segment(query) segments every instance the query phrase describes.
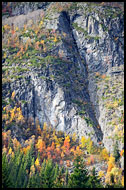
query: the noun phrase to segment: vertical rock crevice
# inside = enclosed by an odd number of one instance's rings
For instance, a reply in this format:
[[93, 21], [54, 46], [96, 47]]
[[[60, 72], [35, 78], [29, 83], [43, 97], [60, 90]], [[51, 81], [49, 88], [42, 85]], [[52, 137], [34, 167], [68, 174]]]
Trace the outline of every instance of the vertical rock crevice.
[[[73, 21], [77, 25], [73, 30], [74, 36], [76, 40], [79, 51], [81, 56], [85, 57], [87, 69], [88, 77], [88, 92], [90, 97], [90, 101], [95, 114], [96, 118], [100, 125], [103, 133], [103, 143], [108, 150], [112, 152], [113, 148], [113, 143], [114, 145], [112, 134], [114, 137], [114, 130], [111, 125], [114, 120], [118, 120], [119, 114], [116, 119], [113, 117], [114, 109], [112, 108], [107, 109], [109, 103], [113, 102], [113, 99], [119, 99], [117, 98], [122, 97], [119, 95], [121, 90], [116, 89], [117, 88], [113, 86], [119, 85], [120, 81], [114, 82], [111, 73], [113, 69], [117, 70], [123, 67], [124, 48], [123, 43], [124, 45], [123, 38], [123, 24], [124, 26], [123, 13], [121, 17], [121, 15], [109, 16], [108, 10], [102, 9], [104, 17], [100, 14], [100, 10], [98, 10], [97, 14], [89, 12], [89, 14], [85, 15], [79, 11], [78, 12], [82, 15], [79, 17], [75, 17]], [[114, 98], [113, 97], [114, 87], [117, 93]], [[121, 75], [116, 76], [120, 79]], [[115, 12], [118, 10], [110, 10]], [[116, 77], [114, 80], [116, 81]], [[122, 81], [123, 84], [123, 78]], [[93, 11], [93, 6], [92, 9]]]
[[[67, 12], [63, 11], [60, 16], [59, 19], [59, 28], [58, 28], [61, 33], [62, 31], [68, 33], [69, 37], [70, 38], [71, 38], [73, 50], [73, 55], [74, 59], [73, 63], [75, 67], [74, 69], [80, 74], [83, 76], [83, 81], [85, 84], [85, 88], [83, 89], [82, 90], [80, 94], [82, 95], [81, 98], [82, 101], [86, 101], [88, 102], [88, 106], [86, 107], [86, 111], [89, 117], [93, 122], [93, 127], [97, 136], [97, 140], [100, 141], [101, 141], [103, 137], [103, 133], [102, 132], [99, 124], [94, 112], [92, 104], [90, 100], [90, 97], [88, 89], [88, 79], [87, 81], [88, 76], [88, 72], [86, 63], [85, 58], [85, 57], [82, 58], [79, 51], [76, 40], [74, 37], [72, 25], [72, 22], [70, 21], [70, 17]], [[78, 65], [80, 69], [80, 71], [76, 70], [76, 66]], [[79, 96], [76, 97], [79, 98]], [[65, 45], [66, 47], [66, 44]]]

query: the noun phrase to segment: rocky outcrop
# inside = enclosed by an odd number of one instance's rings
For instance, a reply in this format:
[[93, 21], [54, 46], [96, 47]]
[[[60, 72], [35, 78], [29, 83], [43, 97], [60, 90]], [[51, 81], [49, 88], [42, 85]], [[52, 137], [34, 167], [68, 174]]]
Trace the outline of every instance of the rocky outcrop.
[[[94, 12], [90, 11], [94, 8], [89, 6], [87, 9], [87, 13], [83, 14], [79, 9], [74, 18], [73, 24], [74, 28], [73, 31], [81, 57], [86, 60], [86, 64], [88, 68], [88, 82], [89, 80], [88, 88], [91, 102], [92, 102], [96, 117], [100, 125], [103, 132], [103, 142], [105, 146], [109, 151], [113, 149], [113, 145], [116, 141], [111, 138], [111, 134], [113, 137], [113, 132], [114, 124], [112, 127], [110, 124], [114, 119], [113, 115], [116, 112], [115, 116], [119, 119], [121, 116], [121, 112], [123, 112], [123, 104], [115, 108], [119, 111], [112, 109], [106, 109], [105, 103], [110, 104], [108, 103], [114, 104], [114, 97], [117, 101], [120, 99], [123, 101], [124, 94], [123, 96], [124, 73], [123, 70], [124, 50], [123, 31], [124, 21], [122, 15], [116, 15], [116, 9], [108, 8], [101, 8], [99, 11], [99, 7], [95, 6]], [[97, 84], [97, 77], [101, 75], [101, 82]], [[119, 121], [115, 121], [115, 125], [119, 125]], [[119, 144], [121, 150], [123, 144]], [[107, 79], [104, 81], [102, 78], [102, 76]], [[105, 102], [105, 97], [108, 97]], [[108, 92], [109, 96], [106, 96]], [[111, 12], [111, 16], [109, 15]], [[115, 92], [114, 87], [116, 90]], [[112, 71], [115, 70], [115, 72]]]
[[3, 19], [5, 18], [21, 15], [26, 15], [30, 12], [31, 12], [41, 9], [46, 10], [46, 7], [51, 3], [49, 2], [2, 2], [2, 10], [3, 16], [2, 14]]
[[[11, 95], [7, 93], [9, 87], [12, 91], [15, 90], [17, 100], [22, 101], [22, 105], [23, 115], [27, 118], [32, 116], [34, 121], [38, 118], [42, 127], [44, 122], [45, 122], [58, 130], [66, 131], [68, 134], [76, 132], [77, 136], [81, 139], [81, 136], [91, 137], [91, 138], [95, 144], [103, 140], [105, 147], [112, 152], [114, 143], [113, 139], [105, 139], [113, 132], [113, 126], [107, 123], [113, 122], [114, 114], [115, 112], [117, 118], [121, 117], [123, 110], [123, 105], [121, 104], [122, 108], [118, 106], [119, 111], [113, 110], [108, 111], [108, 107], [104, 105], [112, 102], [115, 94], [115, 99], [123, 101], [123, 88], [122, 84], [123, 78], [123, 60], [124, 56], [123, 27], [123, 19], [122, 12], [118, 8], [106, 7], [102, 7], [98, 5], [91, 5], [88, 3], [77, 3], [61, 11], [54, 9], [54, 3], [50, 3], [45, 9], [43, 27], [51, 33], [56, 32], [59, 42], [52, 44], [48, 52], [32, 53], [33, 59], [39, 56], [41, 61], [39, 62], [38, 58], [35, 64], [31, 66], [30, 58], [25, 60], [24, 66], [21, 67], [26, 69], [19, 74], [25, 77], [17, 80], [12, 80], [10, 84], [3, 84], [3, 89], [6, 99]], [[22, 17], [17, 15], [15, 22], [13, 17], [3, 20], [3, 24], [11, 24], [13, 21], [15, 26], [22, 28], [27, 19], [22, 20], [21, 25], [17, 20]], [[115, 85], [116, 91], [112, 91], [115, 93], [111, 97], [111, 92], [107, 92], [110, 94], [108, 101], [103, 101], [107, 89], [113, 88], [114, 82], [119, 84]], [[38, 19], [43, 10], [38, 10], [39, 14], [35, 10], [36, 19]], [[29, 37], [22, 36], [22, 41], [26, 42]], [[35, 13], [31, 13], [23, 17], [31, 19], [30, 15]], [[9, 68], [8, 63], [5, 59], [4, 66]], [[12, 63], [11, 68], [16, 66], [15, 62]], [[120, 85], [122, 86], [122, 90], [119, 89]], [[108, 84], [105, 84], [106, 80]], [[24, 60], [20, 63], [21, 65]], [[121, 130], [122, 125], [120, 127]], [[115, 133], [113, 135], [114, 138]]]

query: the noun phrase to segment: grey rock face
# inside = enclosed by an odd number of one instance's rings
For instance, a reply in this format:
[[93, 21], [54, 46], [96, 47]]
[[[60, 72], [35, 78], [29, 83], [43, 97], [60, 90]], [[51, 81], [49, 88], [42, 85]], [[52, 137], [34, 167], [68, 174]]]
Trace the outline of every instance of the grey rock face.
[[[37, 11], [35, 10], [41, 9], [46, 10], [46, 7], [51, 3], [49, 2], [10, 2], [10, 5], [9, 5], [11, 12], [10, 10], [10, 15], [5, 15], [4, 14], [3, 19], [9, 16], [13, 17], [14, 16], [21, 15], [25, 15], [29, 13], [30, 12]], [[8, 6], [6, 4], [9, 2], [3, 2], [3, 8], [6, 7]]]
[[[113, 149], [113, 145], [114, 143], [112, 139], [108, 139], [108, 137], [113, 131], [112, 127], [108, 124], [108, 120], [112, 121], [113, 117], [109, 118], [112, 116], [112, 112], [111, 112], [106, 109], [102, 99], [101, 99], [105, 91], [103, 82], [100, 86], [96, 83], [95, 73], [104, 74], [107, 76], [111, 71], [110, 77], [113, 75], [112, 69], [115, 68], [117, 76], [122, 80], [122, 86], [123, 84], [123, 71], [124, 50], [123, 31], [123, 21], [124, 23], [123, 17], [119, 16], [112, 19], [108, 19], [108, 16], [102, 19], [102, 13], [104, 14], [105, 9], [97, 10], [95, 6], [96, 10], [93, 12], [88, 12], [88, 15], [81, 14], [80, 8], [77, 13], [81, 15], [74, 19], [75, 26], [73, 30], [73, 34], [76, 41], [79, 52], [81, 57], [85, 59], [88, 69], [88, 87], [90, 99], [93, 105], [96, 117], [102, 130], [103, 134], [103, 142], [106, 148], [111, 152]], [[120, 90], [118, 89], [116, 93], [115, 92], [115, 97], [121, 97], [121, 95], [118, 95]], [[119, 65], [122, 69], [122, 74], [118, 73]], [[120, 114], [120, 111], [118, 111], [117, 118]], [[119, 148], [121, 149], [122, 144]], [[108, 101], [112, 101], [111, 99]], [[114, 78], [112, 77], [114, 81]], [[92, 9], [93, 11], [93, 6]]]
[[[56, 12], [50, 13], [50, 17], [43, 22], [46, 29], [54, 29], [61, 34], [66, 34], [61, 39], [57, 46], [52, 51], [52, 55], [58, 56], [61, 51], [63, 60], [61, 64], [47, 66], [45, 70], [35, 68], [25, 73], [28, 82], [26, 85], [26, 80], [21, 79], [21, 81], [13, 82], [10, 87], [11, 89], [15, 90], [17, 99], [27, 101], [22, 106], [23, 113], [26, 118], [32, 116], [35, 121], [38, 117], [42, 128], [44, 122], [59, 130], [65, 131], [69, 134], [70, 133], [76, 132], [79, 138], [82, 136], [88, 137], [90, 136], [94, 143], [98, 145], [98, 142], [103, 140], [105, 147], [110, 151], [112, 151], [112, 146], [114, 142], [110, 139], [105, 138], [110, 135], [113, 129], [107, 123], [112, 120], [112, 111], [108, 112], [101, 98], [105, 94], [105, 89], [101, 83], [98, 90], [95, 75], [96, 71], [101, 75], [105, 74], [107, 76], [115, 76], [112, 72], [112, 68], [118, 67], [116, 71], [120, 81], [123, 77], [122, 67], [124, 55], [123, 28], [123, 19], [120, 14], [114, 18], [109, 18], [109, 16], [104, 16], [106, 8], [91, 7], [97, 11], [91, 11], [86, 3], [80, 3], [78, 9], [68, 13], [64, 11], [60, 13]], [[23, 12], [27, 12], [24, 6]], [[112, 13], [117, 12], [114, 8]], [[54, 78], [49, 77], [54, 74]], [[14, 25], [19, 24], [16, 21]], [[120, 66], [120, 72], [117, 70]], [[7, 18], [4, 23], [8, 22]], [[122, 96], [117, 93], [120, 98]], [[118, 114], [121, 114], [121, 110]], [[15, 12], [16, 15], [19, 14]], [[23, 26], [23, 21], [21, 25]], [[106, 113], [108, 114], [106, 118]]]

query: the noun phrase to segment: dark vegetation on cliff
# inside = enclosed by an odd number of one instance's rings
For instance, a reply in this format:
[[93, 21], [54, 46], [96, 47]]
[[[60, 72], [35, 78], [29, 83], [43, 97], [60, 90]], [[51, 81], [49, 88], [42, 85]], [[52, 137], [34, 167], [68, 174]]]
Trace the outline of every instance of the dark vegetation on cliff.
[[112, 2], [92, 3], [82, 3], [72, 2], [68, 3], [56, 2], [2, 2], [3, 21], [2, 26], [2, 188], [30, 188], [34, 187], [39, 188], [66, 188], [111, 188], [124, 188], [124, 85], [124, 70], [123, 66], [124, 50], [124, 34], [123, 3]]

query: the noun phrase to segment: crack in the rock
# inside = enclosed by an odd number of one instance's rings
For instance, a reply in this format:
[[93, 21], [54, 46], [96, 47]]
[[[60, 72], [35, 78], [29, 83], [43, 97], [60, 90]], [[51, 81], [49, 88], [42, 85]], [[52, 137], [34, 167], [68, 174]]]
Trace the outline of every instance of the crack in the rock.
[[[72, 26], [72, 24], [70, 20], [70, 18], [67, 12], [64, 11], [60, 14], [62, 14], [62, 18], [65, 20], [64, 23], [65, 23], [66, 19], [69, 26], [67, 30], [69, 31], [70, 36], [72, 36], [72, 40], [74, 45], [74, 51], [75, 51], [77, 55], [78, 63], [80, 66], [81, 68], [86, 69], [85, 70], [84, 74], [86, 74], [88, 78], [88, 71], [87, 67], [84, 68], [84, 66], [82, 62], [83, 61], [85, 62], [85, 58], [84, 60], [82, 60], [79, 50], [79, 49], [77, 45], [76, 40], [74, 37], [73, 30], [71, 26]], [[94, 109], [92, 105], [92, 102], [90, 100], [90, 96], [88, 88], [88, 87], [87, 85], [85, 91], [86, 89], [87, 93], [91, 107], [90, 109], [91, 109], [88, 114], [92, 112], [93, 116], [95, 120], [95, 125], [96, 125], [97, 122], [97, 126], [94, 126], [93, 126], [97, 136], [99, 142], [100, 141], [103, 139], [103, 134], [101, 128], [102, 127], [98, 128], [96, 127], [99, 126], [100, 126], [96, 117], [95, 114]], [[83, 91], [83, 95], [84, 97], [84, 93]], [[84, 78], [86, 78], [85, 75]], [[75, 66], [75, 63], [74, 64]], [[87, 84], [88, 86], [88, 83]]]

